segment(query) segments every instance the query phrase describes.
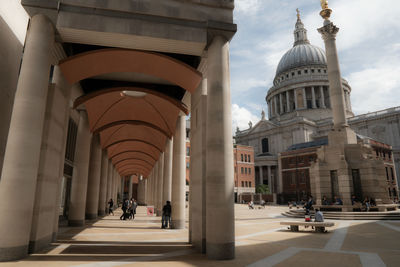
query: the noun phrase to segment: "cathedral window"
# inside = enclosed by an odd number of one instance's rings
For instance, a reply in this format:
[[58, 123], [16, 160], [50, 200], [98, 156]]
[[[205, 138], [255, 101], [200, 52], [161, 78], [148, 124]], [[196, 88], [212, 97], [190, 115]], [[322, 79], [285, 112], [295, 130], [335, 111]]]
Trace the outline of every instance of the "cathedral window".
[[244, 172], [244, 170], [242, 166], [241, 168], [241, 174], [245, 173]]
[[326, 70], [324, 70], [324, 73], [326, 73]]
[[311, 73], [314, 73], [314, 69], [311, 69]]
[[318, 69], [318, 73], [321, 73], [321, 69]]
[[301, 71], [298, 71], [298, 75], [301, 75]]
[[304, 70], [304, 73], [307, 74], [308, 72], [308, 70]]
[[291, 75], [294, 76], [295, 76], [295, 72], [292, 72]]

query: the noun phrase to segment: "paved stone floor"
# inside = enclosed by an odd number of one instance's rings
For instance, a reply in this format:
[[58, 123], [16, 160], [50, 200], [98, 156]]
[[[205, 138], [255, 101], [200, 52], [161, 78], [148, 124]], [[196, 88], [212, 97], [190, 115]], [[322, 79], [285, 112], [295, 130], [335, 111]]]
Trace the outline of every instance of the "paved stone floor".
[[40, 253], [34, 254], [20, 261], [1, 263], [0, 266], [38, 266], [42, 267], [51, 266], [78, 266], [82, 267], [109, 266], [249, 266], [308, 266], [368, 266], [372, 267], [387, 266], [400, 266], [400, 221], [334, 221], [336, 225], [327, 233], [315, 233], [310, 229], [300, 228], [300, 232], [290, 232], [287, 228], [279, 225], [279, 221], [288, 219], [279, 214], [288, 208], [271, 206], [264, 209], [249, 210], [245, 205], [235, 205], [236, 223], [236, 259], [229, 261], [210, 261], [203, 255], [195, 252], [188, 243], [188, 229], [178, 230], [160, 229], [160, 217], [146, 217], [144, 206], [138, 208], [138, 213], [134, 221], [119, 221], [120, 211], [116, 211], [114, 216], [107, 216], [100, 220], [92, 222], [81, 228], [61, 227], [58, 242]]

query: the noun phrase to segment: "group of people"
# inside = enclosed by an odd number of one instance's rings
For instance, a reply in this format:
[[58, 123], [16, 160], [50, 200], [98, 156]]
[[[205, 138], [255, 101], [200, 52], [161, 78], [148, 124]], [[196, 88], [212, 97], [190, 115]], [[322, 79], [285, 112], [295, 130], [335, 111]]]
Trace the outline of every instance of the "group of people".
[[[129, 199], [124, 199], [123, 203], [121, 208], [123, 212], [121, 216], [120, 215], [120, 220], [134, 219], [136, 213], [137, 203], [135, 199], [131, 197], [130, 201]], [[165, 229], [166, 228], [171, 227], [171, 217], [172, 209], [170, 201], [166, 201], [166, 203], [163, 207], [162, 212], [162, 224], [161, 228]], [[108, 201], [109, 209], [109, 213], [108, 211], [109, 216], [110, 214], [114, 215], [113, 209], [114, 207], [114, 202], [112, 198]]]
[[120, 220], [132, 219], [133, 220], [135, 216], [136, 212], [137, 204], [136, 200], [133, 198], [129, 199], [124, 199], [121, 209], [122, 209], [123, 213], [120, 217]]

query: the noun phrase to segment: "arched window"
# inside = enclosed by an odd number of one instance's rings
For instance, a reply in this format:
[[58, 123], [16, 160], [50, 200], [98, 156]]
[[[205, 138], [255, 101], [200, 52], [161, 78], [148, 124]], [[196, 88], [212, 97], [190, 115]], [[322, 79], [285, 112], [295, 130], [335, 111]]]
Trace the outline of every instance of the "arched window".
[[269, 151], [269, 147], [268, 138], [263, 138], [262, 141], [262, 153], [270, 152]]

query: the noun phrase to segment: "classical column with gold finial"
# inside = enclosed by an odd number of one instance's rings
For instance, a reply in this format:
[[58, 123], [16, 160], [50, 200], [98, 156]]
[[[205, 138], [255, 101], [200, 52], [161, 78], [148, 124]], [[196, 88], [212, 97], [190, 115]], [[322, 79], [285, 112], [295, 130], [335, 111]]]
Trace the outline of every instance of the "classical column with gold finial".
[[324, 0], [321, 0], [321, 5], [322, 9], [320, 13], [321, 16], [324, 20], [324, 26], [317, 30], [321, 34], [325, 44], [326, 55], [327, 59], [330, 96], [331, 101], [334, 125], [333, 132], [336, 132], [336, 136], [340, 135], [340, 138], [335, 138], [335, 143], [338, 141], [345, 144], [356, 143], [356, 134], [348, 127], [346, 115], [344, 93], [342, 86], [341, 76], [336, 44], [336, 35], [339, 30], [329, 19], [332, 11], [328, 6], [328, 1]]

